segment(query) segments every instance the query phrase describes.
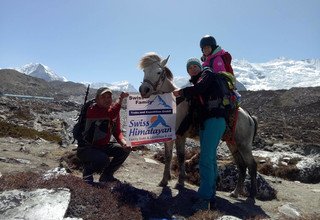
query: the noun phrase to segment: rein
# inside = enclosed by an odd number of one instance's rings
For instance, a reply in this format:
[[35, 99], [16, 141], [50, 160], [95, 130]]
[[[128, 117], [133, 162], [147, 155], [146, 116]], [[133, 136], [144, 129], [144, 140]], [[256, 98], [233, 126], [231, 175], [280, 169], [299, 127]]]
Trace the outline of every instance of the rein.
[[156, 91], [158, 86], [159, 86], [161, 82], [162, 83], [161, 87], [162, 86], [166, 77], [165, 72], [165, 70], [160, 66], [162, 65], [158, 64], [162, 71], [157, 81], [153, 83], [153, 82], [147, 79], [144, 79], [143, 82], [144, 84], [144, 82], [147, 83], [152, 86], [153, 90]]

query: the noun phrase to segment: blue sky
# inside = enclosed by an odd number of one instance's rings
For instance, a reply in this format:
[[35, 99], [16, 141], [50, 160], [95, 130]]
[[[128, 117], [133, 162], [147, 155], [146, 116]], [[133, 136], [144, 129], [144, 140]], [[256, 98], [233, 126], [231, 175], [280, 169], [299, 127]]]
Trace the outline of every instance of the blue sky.
[[168, 66], [175, 76], [187, 76], [185, 65], [188, 58], [201, 56], [199, 41], [206, 34], [212, 34], [216, 39], [218, 44], [231, 53], [235, 59], [245, 59], [251, 62], [266, 62], [281, 57], [297, 60], [312, 58], [320, 58], [320, 0], [314, 0], [230, 0], [226, 1], [204, 0], [163, 0], [159, 1], [149, 0], [44, 0], [0, 0], [0, 68], [19, 67], [29, 63], [41, 63], [48, 66], [59, 75], [76, 82], [113, 82], [127, 80], [137, 88], [142, 80], [143, 72], [138, 69], [138, 62], [145, 53], [153, 51], [164, 57], [170, 55]]

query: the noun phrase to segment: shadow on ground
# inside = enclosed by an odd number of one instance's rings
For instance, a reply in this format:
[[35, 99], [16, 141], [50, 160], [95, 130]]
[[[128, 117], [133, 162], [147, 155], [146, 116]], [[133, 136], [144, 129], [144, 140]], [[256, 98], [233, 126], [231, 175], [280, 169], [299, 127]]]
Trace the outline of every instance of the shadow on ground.
[[[138, 206], [140, 209], [144, 219], [167, 219], [178, 218], [179, 216], [187, 218], [191, 217], [195, 214], [191, 208], [197, 196], [197, 191], [185, 188], [179, 188], [177, 194], [173, 196], [173, 191], [168, 187], [164, 187], [158, 197], [155, 194], [145, 190], [136, 188], [129, 184], [125, 183], [123, 184], [119, 184], [114, 190], [114, 192], [118, 193], [120, 201], [125, 204], [131, 206]], [[255, 218], [257, 216], [268, 218], [270, 217], [258, 206], [249, 203], [244, 200], [238, 199], [239, 202], [232, 203], [225, 199], [217, 196], [217, 210], [215, 211], [222, 215], [231, 215], [243, 219]]]

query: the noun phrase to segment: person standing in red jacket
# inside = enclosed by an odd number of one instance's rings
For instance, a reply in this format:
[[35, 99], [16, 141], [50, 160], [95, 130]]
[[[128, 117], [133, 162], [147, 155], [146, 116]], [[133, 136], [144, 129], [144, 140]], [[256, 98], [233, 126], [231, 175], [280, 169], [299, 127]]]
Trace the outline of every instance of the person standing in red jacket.
[[[86, 115], [86, 124], [83, 136], [86, 144], [80, 148], [78, 148], [77, 155], [84, 165], [83, 174], [83, 179], [88, 183], [92, 185], [94, 184], [94, 178], [93, 176], [94, 172], [102, 172], [98, 182], [103, 183], [115, 180], [114, 174], [126, 159], [130, 153], [130, 149], [127, 145], [124, 136], [121, 131], [120, 114], [121, 105], [124, 98], [128, 97], [129, 94], [124, 92], [121, 93], [117, 102], [112, 103], [112, 92], [108, 87], [103, 87], [97, 90], [95, 101], [88, 109]], [[112, 134], [118, 143], [110, 142]], [[112, 161], [109, 157], [113, 157]]]

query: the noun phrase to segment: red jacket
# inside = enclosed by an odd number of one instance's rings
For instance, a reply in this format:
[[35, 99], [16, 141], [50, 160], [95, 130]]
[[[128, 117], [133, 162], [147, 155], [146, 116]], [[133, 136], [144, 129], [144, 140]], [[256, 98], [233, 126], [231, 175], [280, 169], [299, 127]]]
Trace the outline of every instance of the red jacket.
[[84, 135], [85, 133], [85, 140], [90, 144], [97, 146], [103, 146], [107, 145], [110, 141], [112, 135], [114, 136], [118, 143], [122, 143], [120, 140], [124, 138], [124, 137], [121, 131], [120, 118], [120, 113], [121, 105], [118, 103], [115, 104], [108, 109], [99, 107], [95, 102], [93, 105], [88, 108], [86, 116], [86, 125]]

